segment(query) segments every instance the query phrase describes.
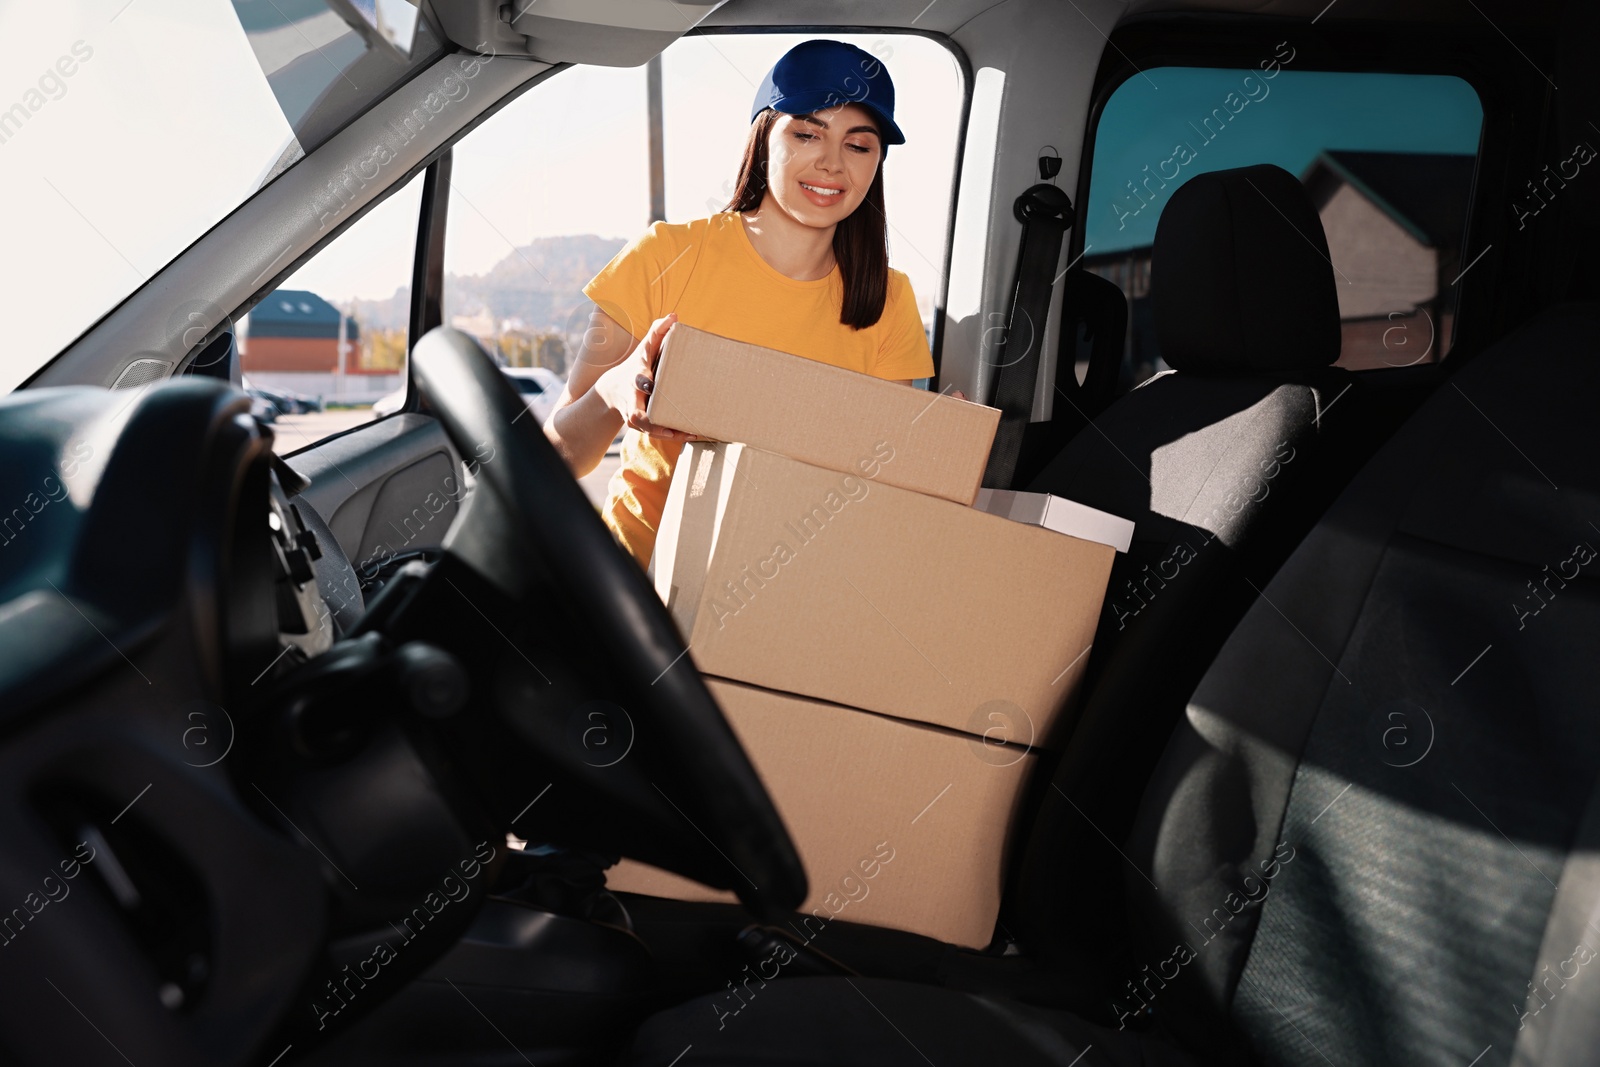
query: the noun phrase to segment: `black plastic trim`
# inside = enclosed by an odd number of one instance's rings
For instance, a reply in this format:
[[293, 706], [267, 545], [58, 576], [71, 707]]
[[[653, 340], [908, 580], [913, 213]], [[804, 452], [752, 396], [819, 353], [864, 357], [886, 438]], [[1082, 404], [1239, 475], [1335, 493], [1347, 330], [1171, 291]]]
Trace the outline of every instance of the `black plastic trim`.
[[413, 269], [407, 350], [406, 397], [401, 410], [415, 410], [419, 400], [409, 371], [410, 353], [417, 341], [429, 331], [442, 324], [442, 306], [444, 282], [444, 257], [453, 154], [448, 147], [427, 169], [424, 181]]

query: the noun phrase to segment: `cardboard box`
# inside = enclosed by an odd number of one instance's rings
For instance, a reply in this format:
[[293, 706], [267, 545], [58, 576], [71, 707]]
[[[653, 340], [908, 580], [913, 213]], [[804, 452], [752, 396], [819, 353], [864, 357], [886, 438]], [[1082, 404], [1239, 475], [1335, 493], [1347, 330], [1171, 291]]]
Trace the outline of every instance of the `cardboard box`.
[[[1000, 905], [1005, 844], [1026, 775], [1038, 756], [1020, 747], [987, 744], [980, 739], [708, 677], [707, 683], [763, 780], [802, 856], [811, 889], [801, 911], [822, 920], [840, 919], [904, 930], [975, 949], [989, 945]], [[733, 902], [734, 896], [644, 864], [628, 860], [607, 872], [610, 889], [683, 899]], [[802, 935], [810, 938], [824, 924], [806, 919]]]
[[679, 324], [671, 330], [659, 362], [647, 411], [650, 421], [718, 441], [741, 442], [831, 470], [853, 473], [886, 442], [896, 460], [878, 476], [883, 483], [969, 505], [979, 488], [999, 419], [998, 409], [921, 390], [770, 349], [731, 340]]
[[[705, 673], [953, 729], [1030, 745], [1043, 739], [1087, 662], [1115, 547], [1007, 519], [860, 476], [836, 473], [744, 445], [694, 442], [683, 450], [668, 497], [653, 562], [655, 585], [685, 635], [691, 657]], [[900, 461], [898, 451], [878, 465], [885, 471]]]
[[1126, 552], [1130, 546], [1134, 525], [1131, 521], [1074, 501], [1048, 494], [992, 489], [979, 489], [973, 507], [1011, 520], [1040, 526], [1062, 533], [1110, 545], [1120, 552]]

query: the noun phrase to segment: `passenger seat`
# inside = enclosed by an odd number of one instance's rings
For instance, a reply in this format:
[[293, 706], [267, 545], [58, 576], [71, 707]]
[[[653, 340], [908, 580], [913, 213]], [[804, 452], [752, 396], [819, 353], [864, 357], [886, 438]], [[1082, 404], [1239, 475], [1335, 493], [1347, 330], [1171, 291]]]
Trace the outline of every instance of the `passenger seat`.
[[[1051, 778], [1041, 773], [1023, 810], [1037, 813], [1010, 883], [1027, 887], [1013, 903], [1014, 931], [1026, 945], [1060, 945], [1069, 933], [1060, 924], [1076, 913], [1120, 914], [1111, 880], [1083, 878], [1085, 857], [1110, 869], [1121, 862], [1108, 840], [1126, 837], [1138, 797], [1194, 686], [1250, 603], [1378, 442], [1364, 440], [1370, 428], [1352, 375], [1330, 366], [1340, 354], [1341, 337], [1335, 275], [1319, 216], [1299, 180], [1278, 166], [1263, 165], [1197, 175], [1174, 192], [1159, 223], [1152, 255], [1151, 294], [1161, 355], [1171, 367], [1112, 404], [1027, 485], [1134, 520], [1133, 546], [1114, 565], [1082, 692], [1087, 696], [1080, 716], [1062, 718], [1069, 736], [1044, 739], [1047, 748], [1065, 747]], [[1091, 924], [1076, 931], [1105, 942], [1117, 934], [1116, 924]]]

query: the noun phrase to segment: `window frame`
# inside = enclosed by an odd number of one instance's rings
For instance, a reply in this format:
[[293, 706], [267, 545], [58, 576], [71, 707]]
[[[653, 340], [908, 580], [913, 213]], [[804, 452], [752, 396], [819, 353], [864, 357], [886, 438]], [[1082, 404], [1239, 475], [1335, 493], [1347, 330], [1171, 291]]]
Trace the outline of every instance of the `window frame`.
[[[232, 330], [237, 337], [236, 322], [275, 293], [279, 285], [323, 252], [372, 211], [408, 185], [420, 174], [424, 178], [419, 200], [417, 239], [414, 244], [413, 268], [410, 280], [411, 304], [408, 313], [408, 329], [404, 375], [405, 400], [399, 409], [389, 415], [379, 416], [324, 436], [295, 449], [279, 454], [281, 459], [288, 459], [406, 412], [416, 410], [417, 397], [411, 372], [412, 352], [418, 335], [413, 331], [419, 319], [419, 303], [423, 297], [417, 279], [426, 265], [423, 258], [424, 238], [429, 237], [429, 222], [437, 215], [441, 225], [448, 208], [434, 205], [448, 200], [437, 196], [437, 177], [442, 161], [446, 190], [448, 186], [450, 147], [447, 143], [388, 186], [370, 202], [355, 212], [273, 278], [269, 287], [225, 317], [218, 329]], [[185, 373], [181, 363], [174, 376]], [[195, 351], [204, 350], [204, 342]]]
[[427, 167], [421, 199], [414, 255], [406, 350], [405, 397], [396, 414], [417, 410], [420, 405], [420, 395], [416, 389], [412, 372], [413, 355], [416, 342], [429, 331], [442, 324], [442, 308], [444, 277], [444, 249], [447, 230], [450, 181], [453, 163], [453, 141]]
[[[534, 76], [503, 96], [375, 198], [281, 271], [278, 278], [287, 277], [311, 260], [359, 220], [420, 173], [425, 173], [418, 223], [418, 236], [411, 280], [411, 305], [408, 322], [405, 400], [394, 415], [419, 412], [422, 404], [412, 373], [412, 350], [424, 332], [441, 323], [444, 280], [443, 261], [448, 242], [448, 214], [449, 174], [453, 147], [523, 95], [578, 64], [560, 63]], [[960, 105], [946, 221], [940, 285], [934, 306], [934, 326], [931, 344], [936, 382], [940, 373], [949, 281], [953, 257], [953, 236], [973, 89], [972, 67], [963, 49], [947, 35], [927, 30], [873, 25], [764, 25], [696, 27], [682, 36], [704, 36], [778, 34], [875, 34], [928, 39], [944, 48], [956, 62], [960, 78]], [[285, 454], [286, 459], [393, 417], [385, 416], [336, 432]], [[237, 320], [273, 291], [269, 288], [248, 304], [238, 307], [229, 318]]]
[[[418, 233], [410, 282], [411, 306], [409, 310], [404, 402], [392, 415], [382, 416], [330, 434], [281, 456], [286, 459], [354, 433], [359, 432], [397, 415], [421, 411], [421, 404], [412, 373], [412, 351], [421, 334], [414, 331], [418, 321], [429, 321], [418, 309], [431, 297], [434, 308], [442, 308], [444, 241], [442, 235], [436, 245], [440, 268], [435, 282], [423, 253], [423, 238], [428, 235], [430, 257], [434, 246], [427, 228], [435, 218], [442, 229], [448, 219], [449, 163], [445, 164], [443, 185], [433, 177], [436, 165], [451, 155], [453, 146], [526, 92], [574, 64], [557, 64], [524, 82], [499, 99], [416, 165], [387, 186], [379, 195], [336, 227], [276, 275], [268, 287], [232, 312], [225, 321], [235, 322], [273, 292], [278, 284], [323, 251], [369, 213], [421, 174], [425, 177], [419, 206]], [[467, 57], [476, 53], [459, 49], [445, 54]]]
[[683, 36], [774, 35], [813, 34], [823, 36], [834, 34], [880, 34], [888, 36], [925, 38], [942, 47], [956, 62], [960, 78], [959, 105], [949, 199], [946, 212], [943, 255], [940, 267], [940, 281], [933, 308], [933, 333], [930, 344], [934, 370], [931, 381], [938, 382], [942, 368], [942, 351], [946, 330], [946, 310], [953, 255], [953, 240], [974, 85], [973, 69], [965, 50], [947, 34], [922, 29], [876, 25], [827, 25], [803, 24], [775, 26], [697, 26]]
[[[869, 25], [806, 25], [698, 26], [685, 33], [682, 37], [819, 34], [876, 34], [927, 39], [944, 48], [956, 62], [960, 78], [960, 111], [957, 121], [949, 200], [947, 207], [939, 290], [934, 301], [933, 332], [930, 344], [934, 366], [933, 381], [938, 380], [942, 364], [941, 357], [945, 333], [947, 296], [953, 256], [953, 235], [973, 88], [972, 68], [964, 50], [947, 35], [927, 30]], [[525, 83], [504, 97], [449, 142], [444, 151], [448, 150], [505, 107], [557, 74], [578, 64], [562, 64]], [[407, 399], [400, 411], [414, 411], [415, 396], [410, 384], [410, 362], [408, 358], [407, 371]], [[425, 192], [423, 211], [428, 212], [428, 198]], [[441, 257], [448, 240], [447, 235], [441, 245]], [[413, 295], [420, 289], [413, 281]], [[442, 272], [439, 298], [442, 302]]]

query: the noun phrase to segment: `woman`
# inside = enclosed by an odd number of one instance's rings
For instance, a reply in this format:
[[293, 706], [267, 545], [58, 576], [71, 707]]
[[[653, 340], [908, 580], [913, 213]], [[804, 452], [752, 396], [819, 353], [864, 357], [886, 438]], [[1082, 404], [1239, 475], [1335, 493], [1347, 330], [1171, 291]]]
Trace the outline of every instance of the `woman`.
[[888, 267], [882, 164], [887, 145], [905, 143], [893, 119], [894, 88], [882, 63], [858, 47], [819, 39], [791, 48], [768, 73], [757, 95], [736, 192], [725, 212], [677, 226], [660, 222], [618, 254], [583, 290], [598, 309], [546, 432], [577, 477], [592, 471], [621, 427], [626, 426], [620, 468], [611, 480], [602, 518], [643, 567], [649, 562], [675, 462], [689, 434], [653, 425], [645, 415], [656, 359], [673, 322], [907, 384], [933, 374], [931, 355], [908, 278]]

